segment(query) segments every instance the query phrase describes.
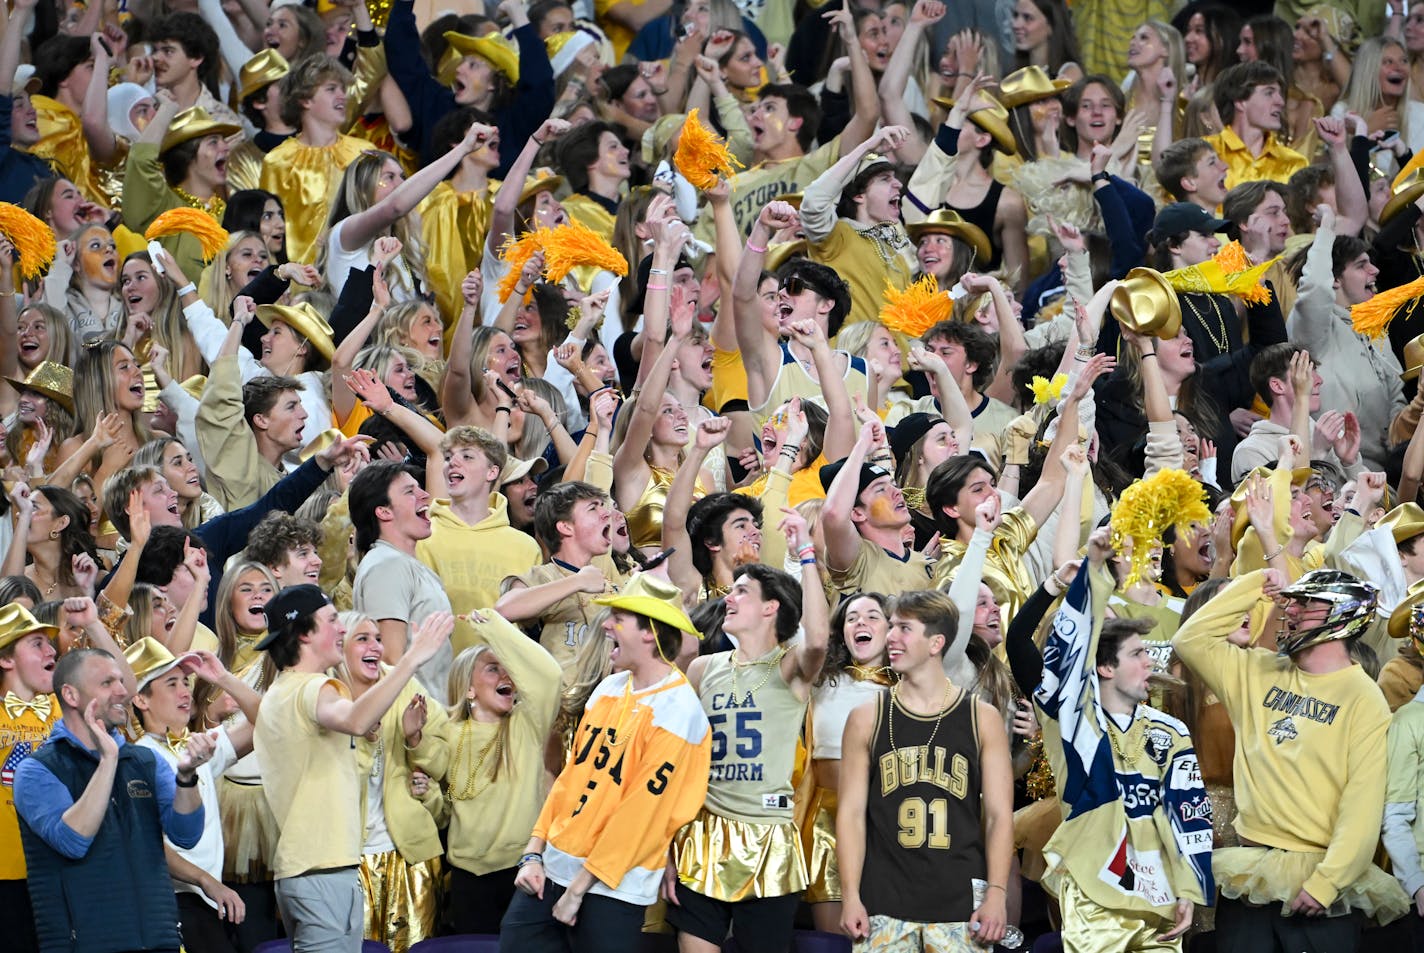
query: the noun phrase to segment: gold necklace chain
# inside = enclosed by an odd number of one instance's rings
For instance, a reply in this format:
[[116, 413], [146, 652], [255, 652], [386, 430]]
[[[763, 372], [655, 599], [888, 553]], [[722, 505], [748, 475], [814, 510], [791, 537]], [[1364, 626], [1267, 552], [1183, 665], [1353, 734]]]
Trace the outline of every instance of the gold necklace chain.
[[[447, 793], [447, 800], [471, 800], [475, 795], [475, 783], [490, 753], [495, 750], [497, 757], [500, 747], [500, 737], [497, 725], [495, 735], [480, 753], [472, 769], [467, 773], [463, 787], [458, 791], [452, 786]], [[452, 765], [459, 763], [467, 739], [472, 731], [473, 719], [467, 719], [461, 729], [453, 756]]]
[[1209, 298], [1211, 309], [1221, 333], [1220, 339], [1205, 320], [1203, 315], [1194, 302], [1194, 295], [1183, 296], [1192, 313], [1218, 349], [1218, 354], [1225, 354], [1230, 352], [1230, 343], [1229, 332], [1214, 297]]
[[1135, 710], [1132, 722], [1126, 733], [1121, 731], [1112, 715], [1108, 714], [1106, 719], [1109, 727], [1109, 740], [1120, 763], [1126, 766], [1135, 766], [1145, 750], [1145, 737], [1144, 720], [1135, 718]]
[[198, 198], [180, 187], [174, 186], [173, 190], [183, 201], [191, 207], [208, 213], [220, 222], [224, 214], [226, 206], [225, 200], [216, 194], [206, 202]]
[[742, 695], [738, 682], [738, 675], [739, 669], [753, 666], [766, 665], [767, 669], [761, 681], [747, 693], [754, 697], [757, 691], [766, 685], [787, 651], [786, 646], [780, 646], [768, 656], [746, 662], [741, 662], [737, 659], [736, 650], [732, 651], [730, 657], [733, 693], [739, 699]]
[[[895, 740], [893, 725], [894, 718], [893, 713], [899, 702], [898, 690], [901, 685], [897, 684], [890, 689], [891, 706], [887, 718], [887, 724], [890, 743], [892, 748], [907, 765], [915, 758], [918, 748], [901, 751]], [[953, 682], [947, 682], [944, 697], [929, 738], [924, 747], [932, 745], [942, 720], [949, 707], [950, 694], [954, 688]]]

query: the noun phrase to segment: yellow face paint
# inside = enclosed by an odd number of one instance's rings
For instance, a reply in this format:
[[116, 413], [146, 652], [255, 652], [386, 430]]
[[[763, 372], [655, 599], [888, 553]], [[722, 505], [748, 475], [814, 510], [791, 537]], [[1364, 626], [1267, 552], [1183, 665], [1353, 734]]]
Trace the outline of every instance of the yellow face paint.
[[871, 501], [869, 509], [872, 518], [878, 521], [885, 521], [892, 518], [895, 511], [895, 507], [888, 498], [881, 496]]

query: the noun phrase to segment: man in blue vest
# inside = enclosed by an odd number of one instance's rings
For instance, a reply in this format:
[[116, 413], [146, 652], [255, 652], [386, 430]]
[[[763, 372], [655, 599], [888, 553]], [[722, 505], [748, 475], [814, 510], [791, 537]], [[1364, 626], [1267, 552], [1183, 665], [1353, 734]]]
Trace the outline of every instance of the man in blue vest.
[[[180, 948], [177, 909], [164, 857], [163, 835], [185, 850], [195, 846], [203, 832], [204, 814], [195, 771], [214, 753], [211, 739], [194, 735], [174, 770], [147, 749], [127, 744], [117, 729], [125, 723], [130, 689], [123, 665], [103, 650], [81, 649], [59, 658], [52, 682], [64, 716], [40, 750], [21, 764], [15, 778], [15, 802], [27, 864], [37, 931], [42, 952], [81, 949], [89, 953], [132, 953], [136, 951], [176, 951]], [[93, 903], [98, 896], [117, 902]]]

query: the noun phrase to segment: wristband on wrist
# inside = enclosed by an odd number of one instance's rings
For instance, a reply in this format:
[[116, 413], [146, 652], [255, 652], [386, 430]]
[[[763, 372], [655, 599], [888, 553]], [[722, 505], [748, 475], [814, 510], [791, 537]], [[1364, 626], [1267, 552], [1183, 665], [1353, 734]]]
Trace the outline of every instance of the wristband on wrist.
[[1111, 176], [1106, 171], [1102, 171], [1093, 174], [1091, 177], [1091, 182], [1096, 183], [1101, 182], [1111, 184]]
[[1140, 359], [1145, 360], [1148, 358], [1157, 358], [1155, 351], [1143, 352]]
[[178, 788], [193, 788], [197, 786], [198, 782], [198, 778], [196, 774], [192, 775], [186, 782], [181, 775], [175, 773], [175, 783]]
[[748, 239], [745, 246], [746, 250], [755, 254], [765, 254], [768, 249], [764, 246], [758, 246], [754, 244]]
[[654, 284], [650, 283], [645, 286], [645, 291], [667, 291], [669, 287], [665, 284]]
[[669, 272], [668, 270], [654, 267], [650, 267], [650, 275], [668, 276]]
[[177, 290], [177, 293], [180, 298], [192, 293], [196, 293], [196, 285], [191, 281], [186, 284]]
[[536, 863], [542, 866], [544, 861], [542, 853], [530, 852], [522, 855], [517, 864], [517, 868], [522, 868], [527, 865]]
[[1273, 560], [1282, 555], [1285, 551], [1285, 546], [1281, 544], [1275, 552], [1263, 556], [1263, 561], [1268, 563]]
[[507, 406], [498, 406], [494, 409], [496, 414], [500, 412], [512, 413], [511, 407]]

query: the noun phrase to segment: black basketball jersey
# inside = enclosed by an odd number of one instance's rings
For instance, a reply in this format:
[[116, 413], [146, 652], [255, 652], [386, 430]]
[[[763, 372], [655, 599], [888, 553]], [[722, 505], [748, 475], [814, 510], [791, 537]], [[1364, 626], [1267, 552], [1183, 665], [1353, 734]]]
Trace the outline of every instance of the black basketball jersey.
[[973, 912], [972, 879], [987, 876], [981, 816], [981, 772], [975, 698], [961, 689], [959, 699], [937, 717], [915, 716], [885, 694], [877, 700], [876, 723], [872, 741], [866, 824], [866, 844], [861, 893], [867, 912], [913, 922], [964, 922]]

